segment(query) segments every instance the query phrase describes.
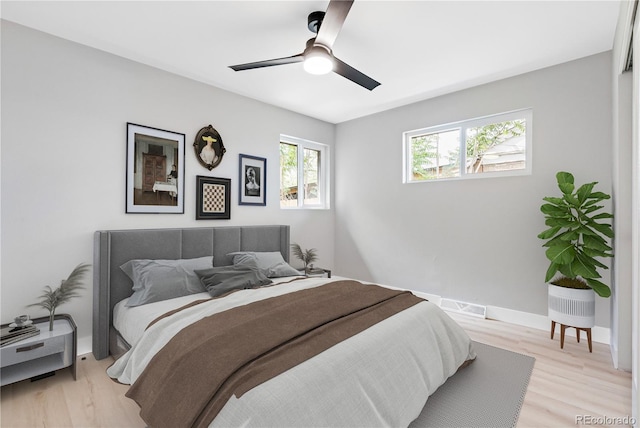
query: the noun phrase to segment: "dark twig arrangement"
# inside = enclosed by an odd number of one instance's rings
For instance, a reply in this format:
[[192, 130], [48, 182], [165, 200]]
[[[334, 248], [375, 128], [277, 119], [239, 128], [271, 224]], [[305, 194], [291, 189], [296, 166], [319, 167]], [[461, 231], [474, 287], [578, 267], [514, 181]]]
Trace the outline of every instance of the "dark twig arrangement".
[[53, 330], [53, 324], [56, 308], [60, 305], [69, 301], [73, 298], [80, 296], [79, 291], [83, 289], [82, 280], [83, 276], [90, 268], [90, 264], [80, 264], [74, 269], [66, 280], [62, 280], [59, 288], [53, 289], [49, 286], [45, 286], [44, 293], [40, 296], [41, 301], [34, 304], [28, 305], [28, 307], [35, 306], [39, 306], [49, 311], [49, 331]]
[[304, 270], [306, 275], [308, 270], [308, 266], [310, 265], [318, 259], [317, 250], [314, 248], [304, 250], [297, 244], [295, 243], [291, 245], [292, 253], [299, 259], [304, 263]]

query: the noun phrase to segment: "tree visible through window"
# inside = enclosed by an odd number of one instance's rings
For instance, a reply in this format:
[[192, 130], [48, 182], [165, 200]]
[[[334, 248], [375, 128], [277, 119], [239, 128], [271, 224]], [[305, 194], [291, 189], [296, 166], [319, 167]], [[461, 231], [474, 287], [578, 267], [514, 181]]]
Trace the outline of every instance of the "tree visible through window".
[[297, 206], [298, 182], [298, 164], [297, 145], [281, 142], [280, 145], [280, 202], [281, 206]]
[[327, 204], [326, 192], [328, 175], [325, 171], [327, 170], [327, 159], [328, 147], [320, 144], [288, 137], [280, 142], [280, 204], [282, 208], [291, 207], [325, 208]]
[[475, 176], [486, 176], [526, 174], [531, 172], [531, 110], [514, 112], [423, 129], [404, 133], [405, 155], [405, 182], [416, 182], [442, 179], [471, 178]]

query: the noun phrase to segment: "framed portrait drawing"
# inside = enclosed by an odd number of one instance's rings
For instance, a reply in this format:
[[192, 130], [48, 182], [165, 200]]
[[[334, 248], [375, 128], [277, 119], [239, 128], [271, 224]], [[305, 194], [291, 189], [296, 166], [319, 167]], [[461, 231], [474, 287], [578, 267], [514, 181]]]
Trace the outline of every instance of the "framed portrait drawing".
[[127, 122], [126, 199], [126, 213], [173, 213], [184, 214], [185, 140], [184, 134]]
[[205, 176], [196, 176], [196, 220], [215, 219], [230, 219], [230, 210], [231, 206], [230, 199], [230, 192], [231, 180], [224, 178], [217, 178]]
[[214, 168], [219, 165], [222, 160], [223, 156], [226, 151], [220, 134], [210, 125], [200, 129], [197, 134], [193, 145], [196, 157], [198, 159], [199, 163], [210, 171]]
[[239, 157], [239, 205], [251, 205], [266, 206], [266, 159], [264, 158], [240, 154]]

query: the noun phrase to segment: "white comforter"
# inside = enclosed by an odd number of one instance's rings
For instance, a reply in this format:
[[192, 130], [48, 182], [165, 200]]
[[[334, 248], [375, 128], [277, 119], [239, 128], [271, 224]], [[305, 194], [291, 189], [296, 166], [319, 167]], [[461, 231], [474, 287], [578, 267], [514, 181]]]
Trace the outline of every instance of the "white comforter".
[[[470, 338], [453, 320], [434, 304], [425, 301], [385, 320], [249, 391], [240, 398], [232, 397], [210, 425], [216, 427], [242, 426], [277, 427], [291, 426], [300, 427], [322, 426], [363, 427], [386, 426], [395, 427], [406, 426], [419, 415], [428, 397], [467, 360], [476, 358]], [[182, 328], [206, 316], [255, 301], [285, 293], [318, 286], [336, 279], [312, 278], [276, 286], [236, 292], [211, 304], [197, 305], [162, 320], [146, 330], [134, 346], [108, 369], [108, 375], [122, 383], [131, 384], [137, 379], [153, 356]]]

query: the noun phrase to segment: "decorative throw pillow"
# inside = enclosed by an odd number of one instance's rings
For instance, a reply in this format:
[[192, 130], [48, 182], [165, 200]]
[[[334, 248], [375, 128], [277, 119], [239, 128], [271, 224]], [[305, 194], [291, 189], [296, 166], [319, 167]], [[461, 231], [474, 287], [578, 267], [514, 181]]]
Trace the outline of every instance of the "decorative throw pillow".
[[131, 307], [188, 295], [205, 291], [198, 277], [194, 271], [198, 269], [205, 269], [213, 266], [213, 256], [201, 257], [202, 258], [170, 260], [154, 260], [144, 259], [130, 260], [119, 267], [132, 279], [134, 292], [125, 306]]
[[195, 272], [200, 279], [202, 285], [209, 293], [214, 298], [235, 290], [254, 288], [270, 284], [273, 282], [265, 276], [261, 271], [253, 267], [245, 266], [223, 266], [219, 267], [215, 267], [203, 270], [196, 270]]
[[299, 271], [291, 267], [283, 258], [280, 252], [233, 252], [226, 255], [233, 258], [234, 265], [256, 267], [262, 271], [267, 277], [272, 278], [290, 276], [298, 276], [302, 274]]

